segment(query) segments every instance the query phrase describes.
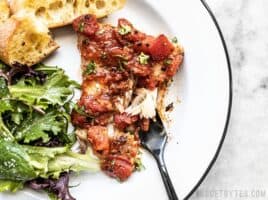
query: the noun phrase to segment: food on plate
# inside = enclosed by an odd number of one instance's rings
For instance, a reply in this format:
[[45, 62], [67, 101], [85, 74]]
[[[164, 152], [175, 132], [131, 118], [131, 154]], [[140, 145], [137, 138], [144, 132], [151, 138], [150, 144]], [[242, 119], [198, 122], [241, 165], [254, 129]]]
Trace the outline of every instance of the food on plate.
[[39, 19], [42, 19], [45, 24], [50, 27], [54, 27], [63, 26], [71, 22], [69, 21], [74, 18], [74, 4], [75, 0], [40, 0], [36, 1], [28, 0], [11, 0], [10, 3], [10, 7], [13, 14], [15, 14], [19, 12], [31, 13], [35, 17]]
[[1, 0], [0, 3], [0, 24], [7, 20], [9, 18], [10, 14], [10, 10], [8, 4], [9, 3], [5, 0]]
[[[58, 27], [70, 24], [74, 18], [80, 15], [89, 13], [94, 14], [99, 17], [103, 17], [123, 7], [125, 3], [125, 0], [97, 0], [93, 1], [85, 0], [48, 0], [50, 1], [42, 0], [38, 1], [26, 0], [12, 0], [8, 1], [2, 0], [0, 3], [0, 59], [9, 65], [19, 64], [24, 65], [31, 66], [40, 62], [53, 52], [60, 47], [52, 38], [48, 28]], [[10, 8], [12, 16], [10, 18]]]
[[55, 41], [52, 38], [47, 27], [42, 23], [30, 15], [14, 15], [1, 24], [0, 25], [0, 59], [9, 65], [13, 65], [17, 63], [24, 65], [31, 66], [39, 62], [45, 58], [59, 47]]
[[28, 0], [10, 0], [10, 5], [12, 13], [16, 13], [23, 12], [32, 13], [36, 17], [43, 20], [48, 27], [51, 28], [63, 26], [71, 23], [75, 17], [79, 16], [83, 14], [95, 14], [98, 18], [103, 17], [123, 7], [125, 3], [125, 0], [40, 0], [36, 1]]
[[83, 155], [72, 151], [71, 148], [75, 141], [74, 134], [68, 132], [68, 125], [70, 121], [70, 113], [74, 88], [78, 87], [78, 84], [68, 78], [62, 69], [55, 67], [51, 67], [40, 65], [31, 68], [23, 66], [15, 66], [11, 69], [5, 65], [1, 63], [0, 68], [0, 169], [0, 192], [10, 191], [14, 192], [21, 189], [25, 186], [30, 187], [35, 190], [39, 190], [43, 189], [56, 198], [53, 199], [68, 200], [75, 200], [70, 194], [68, 188], [69, 173], [73, 172], [88, 171], [93, 172], [99, 170], [99, 161], [88, 151]]
[[80, 51], [82, 61], [81, 66], [83, 72], [82, 93], [80, 98], [72, 114], [72, 122], [77, 128], [76, 133], [81, 145], [85, 147], [89, 141], [95, 153], [101, 159], [101, 169], [109, 175], [123, 181], [127, 179], [133, 172], [141, 167], [140, 157], [139, 153], [140, 141], [138, 135], [139, 131], [148, 131], [151, 119], [155, 117], [157, 104], [158, 94], [165, 89], [179, 68], [183, 60], [183, 49], [178, 43], [177, 39], [169, 40], [166, 36], [162, 34], [157, 37], [145, 34], [137, 29], [126, 19], [119, 19], [117, 27], [106, 24], [99, 23], [94, 15], [84, 15], [77, 18], [73, 21], [73, 27], [78, 35], [78, 47]]

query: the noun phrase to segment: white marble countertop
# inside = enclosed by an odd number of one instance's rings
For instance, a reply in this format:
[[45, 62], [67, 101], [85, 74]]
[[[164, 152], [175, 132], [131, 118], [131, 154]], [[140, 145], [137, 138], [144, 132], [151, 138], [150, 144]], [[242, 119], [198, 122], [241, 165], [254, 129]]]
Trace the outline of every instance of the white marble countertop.
[[253, 199], [264, 200], [268, 199], [268, 104], [268, 0], [206, 0], [214, 13], [220, 25], [226, 41], [230, 56], [233, 74], [234, 93], [232, 115], [228, 132], [221, 152], [215, 164], [207, 177], [191, 199], [198, 200], [251, 200]]

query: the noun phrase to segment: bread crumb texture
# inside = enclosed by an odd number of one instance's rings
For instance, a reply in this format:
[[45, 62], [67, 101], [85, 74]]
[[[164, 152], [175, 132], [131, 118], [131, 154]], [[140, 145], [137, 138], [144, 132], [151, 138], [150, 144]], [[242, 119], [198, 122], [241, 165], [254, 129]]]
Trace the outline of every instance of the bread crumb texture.
[[53, 28], [63, 26], [69, 24], [77, 17], [84, 14], [93, 14], [100, 18], [105, 16], [123, 7], [125, 3], [125, 0], [37, 0], [39, 1], [33, 0], [10, 0], [10, 5], [12, 13], [17, 13], [23, 10], [28, 13], [32, 13], [36, 17], [42, 20], [49, 28]]
[[14, 15], [7, 20], [4, 24], [0, 25], [0, 59], [9, 65], [13, 65], [17, 63], [24, 65], [31, 66], [41, 61], [51, 53], [58, 48], [58, 45], [54, 42], [49, 34], [48, 28], [41, 22], [36, 19], [32, 16], [28, 15], [23, 15], [23, 17], [19, 15]]

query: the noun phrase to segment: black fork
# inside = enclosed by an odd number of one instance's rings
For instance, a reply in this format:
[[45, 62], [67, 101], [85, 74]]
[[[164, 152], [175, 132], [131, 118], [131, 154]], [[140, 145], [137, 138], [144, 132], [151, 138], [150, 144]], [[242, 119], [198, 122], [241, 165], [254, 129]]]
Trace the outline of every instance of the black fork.
[[174, 187], [168, 173], [164, 159], [164, 152], [168, 137], [166, 131], [160, 118], [158, 114], [157, 113], [156, 120], [151, 120], [149, 132], [140, 132], [140, 138], [142, 146], [150, 152], [153, 156], [157, 162], [158, 167], [160, 171], [162, 179], [164, 183], [169, 199], [170, 200], [178, 200]]

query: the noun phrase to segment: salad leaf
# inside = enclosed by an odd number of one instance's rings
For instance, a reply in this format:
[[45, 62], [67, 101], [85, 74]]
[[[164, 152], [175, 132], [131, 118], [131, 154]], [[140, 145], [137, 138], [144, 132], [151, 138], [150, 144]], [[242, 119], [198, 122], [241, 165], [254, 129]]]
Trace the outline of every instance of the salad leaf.
[[56, 179], [59, 178], [60, 174], [63, 172], [73, 171], [76, 172], [87, 170], [92, 171], [99, 171], [99, 164], [97, 159], [93, 158], [89, 151], [87, 154], [83, 155], [76, 153], [71, 152], [67, 147], [47, 148], [49, 147], [35, 147], [31, 146], [23, 145], [13, 142], [5, 141], [2, 139], [0, 142], [0, 152], [2, 152], [0, 155], [0, 180], [24, 181], [28, 181], [40, 177], [44, 178], [48, 178], [52, 177]]
[[[8, 106], [8, 109], [5, 109], [5, 111], [1, 112], [3, 121], [6, 126], [10, 131], [13, 134], [16, 129], [22, 122], [25, 119], [29, 116], [32, 115], [32, 108], [22, 103], [22, 102], [11, 99], [8, 97], [4, 97], [6, 98], [0, 99], [0, 107], [7, 106]], [[0, 109], [1, 111], [1, 107]]]
[[15, 143], [2, 140], [0, 140], [0, 153], [1, 151], [0, 158], [0, 179], [7, 180], [22, 181], [26, 180], [30, 180], [36, 177], [36, 172], [34, 169], [30, 156], [27, 154], [22, 146]]
[[5, 101], [0, 99], [0, 139], [9, 140], [10, 140], [10, 141], [14, 139], [14, 138], [12, 134], [5, 124], [3, 120], [2, 114], [7, 111], [11, 111], [13, 110], [11, 105], [9, 101]]
[[[24, 77], [15, 84], [8, 87], [12, 97], [25, 102], [30, 105], [33, 105], [41, 109], [47, 109], [49, 105], [58, 105], [63, 106], [66, 102], [70, 100], [70, 95], [73, 95], [73, 89], [79, 85], [75, 82], [70, 80], [63, 70], [56, 67], [55, 66], [52, 70], [48, 71], [46, 80], [42, 83], [39, 83], [36, 79]], [[36, 71], [41, 70], [37, 68]]]
[[6, 66], [1, 60], [0, 63], [0, 70], [5, 70], [7, 68], [7, 64]]
[[71, 195], [69, 191], [69, 185], [68, 187], [69, 181], [69, 174], [67, 173], [62, 173], [59, 178], [60, 179], [43, 179], [41, 178], [30, 181], [29, 182], [28, 184], [32, 189], [37, 190], [44, 189], [48, 191], [49, 196], [51, 200], [75, 200]]
[[44, 115], [34, 112], [28, 119], [24, 120], [22, 124], [17, 128], [15, 137], [17, 141], [22, 141], [25, 143], [29, 143], [36, 140], [41, 139], [45, 143], [49, 141], [50, 137], [48, 133], [50, 133], [54, 135], [57, 135], [61, 133], [67, 132], [68, 121], [68, 117], [65, 113], [58, 111], [56, 111], [52, 110]]
[[23, 188], [23, 182], [21, 181], [16, 181], [4, 180], [0, 180], [0, 192], [15, 192]]
[[74, 199], [69, 192], [68, 187], [69, 173], [87, 170], [91, 171], [95, 171], [99, 170], [99, 161], [89, 152], [84, 155], [71, 152], [71, 144], [75, 142], [75, 137], [74, 133], [68, 133], [68, 124], [70, 120], [70, 113], [74, 104], [71, 101], [73, 94], [75, 88], [79, 88], [78, 84], [67, 77], [62, 69], [42, 65], [38, 65], [32, 68], [18, 65], [10, 68], [3, 64], [2, 68], [0, 63], [0, 157], [0, 192], [8, 191], [14, 192], [22, 188], [26, 184], [34, 189], [33, 185], [40, 189], [44, 189], [50, 194], [54, 194], [55, 199], [68, 200]]
[[9, 92], [7, 85], [6, 80], [5, 78], [0, 76], [0, 98], [7, 96]]
[[3, 121], [2, 117], [0, 115], [0, 138], [6, 140], [10, 140], [10, 141], [14, 140], [14, 138], [12, 134], [8, 128], [6, 126]]
[[62, 171], [63, 168], [65, 172], [73, 171], [74, 172], [84, 171], [87, 170], [95, 172], [99, 170], [98, 160], [94, 157], [92, 155], [90, 151], [89, 150], [86, 154], [82, 154], [71, 152], [72, 151], [68, 151], [64, 154], [62, 154], [58, 156], [54, 159], [49, 161], [48, 170], [48, 174], [52, 176], [53, 178], [57, 178], [59, 176], [59, 172]]

